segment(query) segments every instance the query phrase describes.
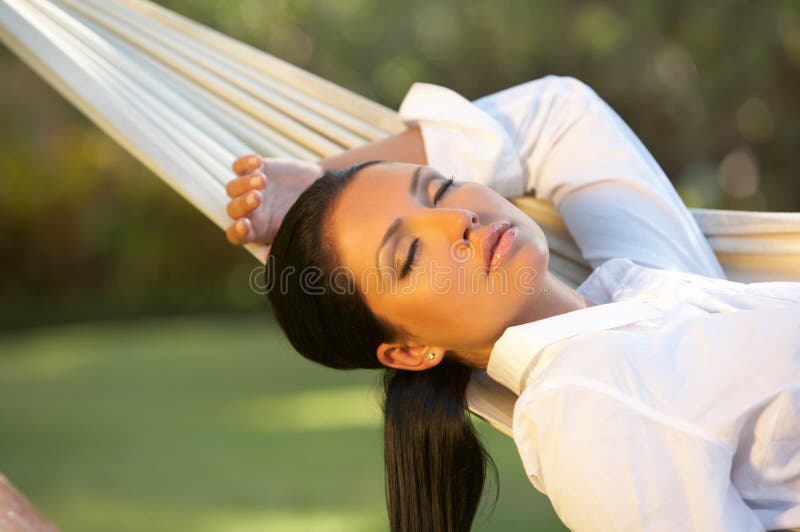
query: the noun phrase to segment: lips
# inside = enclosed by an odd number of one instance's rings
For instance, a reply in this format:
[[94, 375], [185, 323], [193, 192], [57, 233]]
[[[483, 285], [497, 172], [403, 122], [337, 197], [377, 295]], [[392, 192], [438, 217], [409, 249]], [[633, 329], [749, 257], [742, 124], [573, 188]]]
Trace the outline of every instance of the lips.
[[484, 265], [487, 269], [487, 272], [491, 270], [493, 256], [495, 252], [503, 234], [511, 228], [511, 224], [508, 222], [502, 221], [504, 222], [497, 222], [488, 227], [482, 239], [482, 253]]

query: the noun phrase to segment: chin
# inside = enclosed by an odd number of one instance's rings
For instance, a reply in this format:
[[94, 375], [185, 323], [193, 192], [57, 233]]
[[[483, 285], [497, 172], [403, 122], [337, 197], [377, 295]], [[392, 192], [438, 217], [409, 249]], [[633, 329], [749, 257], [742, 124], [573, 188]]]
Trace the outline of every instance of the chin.
[[534, 261], [537, 263], [543, 261], [546, 265], [549, 259], [549, 249], [547, 239], [545, 234], [541, 227], [528, 217], [523, 223], [516, 224], [516, 221], [513, 221], [518, 230], [518, 234], [522, 237], [520, 242], [525, 248], [530, 248], [531, 252], [542, 257], [541, 261]]
[[535, 279], [535, 287], [537, 291], [543, 280], [546, 273], [549, 262], [549, 250], [546, 238], [542, 230], [537, 226], [532, 230], [526, 227], [520, 236], [523, 236], [518, 243], [518, 248], [511, 259], [511, 264], [507, 264], [520, 274], [524, 270], [536, 272]]

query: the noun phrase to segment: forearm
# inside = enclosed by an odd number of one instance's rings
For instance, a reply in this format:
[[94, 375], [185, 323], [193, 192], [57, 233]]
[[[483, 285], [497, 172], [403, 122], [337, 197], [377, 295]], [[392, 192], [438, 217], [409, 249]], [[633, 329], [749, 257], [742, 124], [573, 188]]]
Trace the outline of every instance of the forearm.
[[227, 239], [236, 245], [254, 242], [270, 244], [286, 212], [302, 193], [327, 170], [345, 169], [361, 161], [382, 160], [427, 165], [427, 160], [422, 135], [418, 127], [413, 127], [386, 138], [316, 162], [290, 158], [264, 158], [253, 155], [245, 155], [234, 161], [233, 168], [238, 177], [226, 183], [226, 191], [230, 198], [227, 208], [228, 216], [237, 221], [227, 229]]
[[361, 161], [376, 160], [383, 160], [410, 163], [426, 166], [427, 162], [422, 136], [419, 127], [411, 127], [400, 133], [391, 136], [319, 161], [325, 170], [333, 170], [346, 168]]

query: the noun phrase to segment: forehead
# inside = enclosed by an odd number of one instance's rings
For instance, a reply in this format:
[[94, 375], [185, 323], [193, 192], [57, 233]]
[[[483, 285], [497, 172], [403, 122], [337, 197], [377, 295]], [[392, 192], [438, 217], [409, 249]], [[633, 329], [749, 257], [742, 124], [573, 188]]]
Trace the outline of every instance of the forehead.
[[409, 190], [417, 165], [397, 163], [379, 163], [360, 170], [347, 185], [333, 206], [329, 221], [335, 247], [343, 265], [358, 273], [365, 268], [374, 265], [374, 257], [383, 236], [390, 224], [413, 205]]

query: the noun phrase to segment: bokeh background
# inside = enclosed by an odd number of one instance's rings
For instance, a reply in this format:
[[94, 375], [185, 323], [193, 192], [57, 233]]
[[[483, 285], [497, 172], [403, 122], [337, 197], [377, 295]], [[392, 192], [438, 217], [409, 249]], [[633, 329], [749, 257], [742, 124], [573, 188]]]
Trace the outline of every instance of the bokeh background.
[[[95, 531], [385, 530], [378, 376], [362, 372], [341, 374], [312, 366], [295, 355], [272, 321], [265, 301], [247, 288], [253, 258], [226, 243], [221, 232], [75, 110], [5, 48], [0, 46], [0, 419], [0, 469], [65, 530]], [[347, 0], [321, 3], [308, 0], [174, 0], [158, 2], [395, 109], [413, 81], [434, 82], [474, 98], [547, 74], [572, 75], [588, 83], [617, 110], [655, 155], [689, 206], [747, 210], [800, 211], [800, 4], [794, 0], [583, 2], [556, 0], [499, 0], [494, 2]], [[496, 512], [480, 514], [477, 530], [563, 530], [547, 501], [527, 483], [512, 441], [479, 423], [501, 472]]]

